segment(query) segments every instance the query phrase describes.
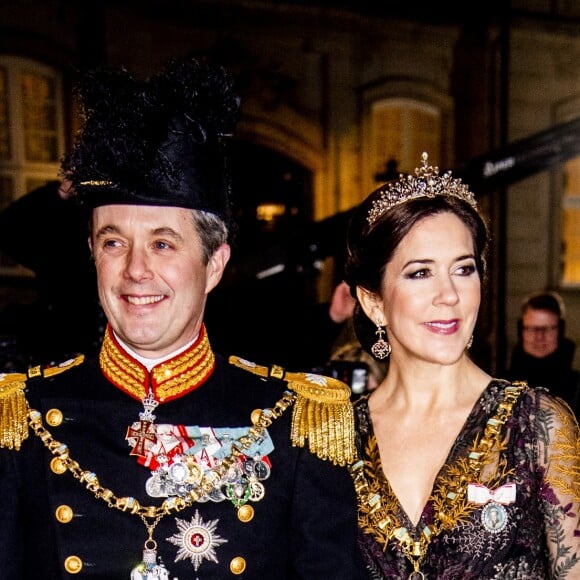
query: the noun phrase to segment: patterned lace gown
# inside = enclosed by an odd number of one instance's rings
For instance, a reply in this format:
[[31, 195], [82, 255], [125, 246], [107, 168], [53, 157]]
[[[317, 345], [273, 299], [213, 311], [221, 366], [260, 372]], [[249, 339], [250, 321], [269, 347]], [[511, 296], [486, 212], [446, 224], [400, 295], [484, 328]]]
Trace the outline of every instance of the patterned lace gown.
[[[580, 433], [576, 422], [567, 406], [541, 389], [524, 388], [501, 431], [500, 442], [481, 471], [481, 481], [466, 481], [485, 485], [484, 496], [479, 503], [468, 501], [466, 492], [459, 499], [460, 510], [446, 507], [447, 525], [431, 538], [419, 569], [426, 580], [505, 580], [580, 579]], [[482, 394], [457, 438], [443, 467], [437, 476], [433, 490], [417, 526], [413, 526], [395, 497], [383, 473], [366, 397], [359, 399], [355, 405], [359, 450], [365, 466], [364, 471], [368, 487], [379, 497], [387, 513], [393, 514], [396, 528], [406, 528], [416, 541], [425, 527], [442, 528], [438, 512], [450, 488], [449, 481], [456, 482], [465, 474], [466, 461], [476, 442], [480, 440], [489, 419], [496, 416], [507, 382], [494, 379]], [[371, 579], [408, 579], [413, 571], [413, 564], [404, 554], [397, 539], [390, 534], [385, 546], [385, 529], [377, 532], [377, 519], [373, 520], [368, 501], [359, 502], [360, 541]], [[515, 500], [508, 503], [497, 502], [502, 495], [493, 493], [507, 484], [515, 484]], [[500, 505], [499, 512], [492, 506], [493, 502]]]

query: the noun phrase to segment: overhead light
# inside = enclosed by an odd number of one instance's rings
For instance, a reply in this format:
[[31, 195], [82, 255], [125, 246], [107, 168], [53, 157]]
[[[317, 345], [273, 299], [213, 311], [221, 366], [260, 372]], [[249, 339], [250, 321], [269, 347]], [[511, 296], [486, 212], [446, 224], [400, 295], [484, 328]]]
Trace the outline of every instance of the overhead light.
[[286, 211], [286, 207], [284, 204], [268, 203], [263, 203], [258, 205], [256, 209], [256, 218], [261, 221], [264, 221], [270, 223], [274, 221], [278, 218], [284, 215]]

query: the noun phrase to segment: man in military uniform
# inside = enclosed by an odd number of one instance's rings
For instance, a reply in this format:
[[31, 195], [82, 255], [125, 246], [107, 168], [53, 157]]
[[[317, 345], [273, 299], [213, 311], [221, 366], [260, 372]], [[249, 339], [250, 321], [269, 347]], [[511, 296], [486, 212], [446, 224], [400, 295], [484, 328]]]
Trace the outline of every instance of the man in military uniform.
[[49, 368], [33, 367], [25, 374], [0, 375], [0, 493], [3, 502], [0, 520], [0, 575], [3, 580], [83, 578], [157, 580], [161, 579], [348, 580], [359, 578], [354, 490], [345, 465], [353, 459], [352, 413], [348, 386], [328, 378], [264, 367], [233, 357], [228, 360], [213, 352], [203, 318], [207, 295], [219, 282], [229, 258], [228, 231], [229, 178], [225, 166], [224, 139], [234, 128], [239, 103], [225, 71], [193, 59], [173, 60], [159, 75], [141, 81], [124, 70], [91, 72], [79, 86], [86, 116], [83, 131], [62, 167], [82, 202], [91, 210], [90, 245], [96, 266], [99, 295], [108, 323], [100, 353], [93, 361], [79, 357]]

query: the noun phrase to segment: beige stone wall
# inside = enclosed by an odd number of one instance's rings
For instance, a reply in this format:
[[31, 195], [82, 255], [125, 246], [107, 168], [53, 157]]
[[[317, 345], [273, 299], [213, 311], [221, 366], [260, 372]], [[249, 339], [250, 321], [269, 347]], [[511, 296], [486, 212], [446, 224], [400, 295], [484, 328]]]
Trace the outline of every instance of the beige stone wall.
[[[576, 288], [560, 288], [560, 227], [562, 184], [562, 167], [557, 165], [552, 169], [530, 177], [507, 189], [507, 206], [508, 210], [506, 322], [510, 349], [516, 340], [516, 324], [521, 300], [533, 290], [549, 287], [560, 290], [567, 305], [568, 333], [580, 346], [580, 292]], [[556, 124], [580, 117], [580, 37], [567, 28], [555, 30], [547, 28], [537, 30], [523, 24], [512, 31], [510, 69], [510, 102], [509, 135], [512, 142], [547, 129]], [[576, 366], [580, 369], [580, 347], [576, 357]]]

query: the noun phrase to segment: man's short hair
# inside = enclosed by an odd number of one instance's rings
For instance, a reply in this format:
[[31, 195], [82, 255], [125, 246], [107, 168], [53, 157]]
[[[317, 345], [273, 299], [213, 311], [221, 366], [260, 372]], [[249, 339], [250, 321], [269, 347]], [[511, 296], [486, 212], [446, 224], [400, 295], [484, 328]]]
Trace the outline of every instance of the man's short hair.
[[539, 291], [527, 297], [522, 304], [521, 311], [522, 317], [528, 309], [543, 310], [551, 312], [558, 316], [559, 319], [565, 319], [565, 308], [563, 300], [559, 294], [553, 291]]

